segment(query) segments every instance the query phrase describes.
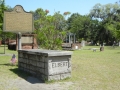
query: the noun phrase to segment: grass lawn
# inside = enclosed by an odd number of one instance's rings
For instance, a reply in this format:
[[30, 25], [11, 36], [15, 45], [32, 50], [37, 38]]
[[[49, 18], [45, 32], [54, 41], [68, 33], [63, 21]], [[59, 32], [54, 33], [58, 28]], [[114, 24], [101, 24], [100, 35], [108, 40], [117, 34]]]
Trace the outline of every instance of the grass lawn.
[[[69, 80], [75, 82], [75, 86], [78, 88], [81, 88], [81, 90], [120, 90], [120, 47], [118, 47], [114, 48], [106, 46], [103, 52], [101, 52], [98, 50], [95, 52], [91, 51], [93, 50], [87, 50], [90, 48], [95, 48], [95, 46], [89, 47], [87, 46], [83, 48], [83, 50], [74, 51], [72, 58], [72, 78]], [[73, 86], [70, 88], [74, 89], [75, 87]], [[96, 48], [100, 48], [98, 47], [96, 46]]]
[[[72, 76], [70, 79], [64, 80], [63, 81], [63, 82], [66, 81], [74, 82], [74, 84], [69, 87], [69, 90], [120, 90], [120, 47], [113, 48], [109, 46], [105, 46], [104, 51], [100, 52], [98, 49], [96, 52], [94, 52], [91, 50], [88, 49], [91, 48], [100, 48], [97, 46], [86, 46], [81, 50], [79, 50], [73, 51], [72, 60]], [[29, 75], [21, 71], [19, 71], [17, 66], [12, 66], [9, 64], [11, 57], [12, 56], [5, 56], [2, 54], [0, 54], [0, 90], [3, 90], [4, 88], [7, 84], [8, 83], [7, 80], [12, 79], [14, 79], [20, 76], [21, 77], [25, 78]], [[6, 53], [9, 54], [9, 53], [13, 54], [13, 53], [17, 54], [17, 51], [13, 51], [7, 50], [7, 46], [6, 49]], [[3, 47], [0, 46], [0, 51], [3, 50]]]
[[5, 45], [1, 45], [0, 48], [0, 55], [5, 54], [3, 53], [8, 54], [17, 54], [17, 51], [12, 50], [8, 50], [8, 49], [7, 45], [3, 46]]
[[15, 87], [11, 88], [8, 88], [10, 87], [6, 85], [10, 85], [7, 83], [12, 83], [8, 81], [12, 81], [10, 80], [14, 79], [18, 77], [21, 77], [25, 79], [28, 75], [28, 74], [22, 71], [18, 70], [18, 66], [16, 65], [14, 66], [10, 64], [10, 61], [12, 57], [12, 54], [15, 54], [17, 58], [17, 51], [12, 50], [8, 50], [7, 46], [6, 48], [5, 46], [5, 55], [4, 52], [4, 46], [0, 46], [0, 90], [16, 90]]

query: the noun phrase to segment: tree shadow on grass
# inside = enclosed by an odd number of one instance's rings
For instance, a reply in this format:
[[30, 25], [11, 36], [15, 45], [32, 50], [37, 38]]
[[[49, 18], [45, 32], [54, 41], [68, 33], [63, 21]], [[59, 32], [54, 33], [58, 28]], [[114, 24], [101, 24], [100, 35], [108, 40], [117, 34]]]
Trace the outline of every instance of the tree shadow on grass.
[[120, 54], [120, 52], [117, 52], [117, 54]]
[[8, 63], [4, 64], [0, 64], [0, 65], [7, 66], [11, 66], [12, 68], [12, 66], [16, 68], [8, 69], [14, 73], [28, 82], [33, 84], [38, 83], [45, 83], [45, 82], [39, 79], [34, 77], [33, 75], [29, 73], [19, 69], [18, 66], [18, 64], [14, 65], [11, 64], [11, 63]]
[[11, 71], [16, 74], [20, 77], [26, 80], [29, 75], [30, 77], [30, 74], [26, 72], [19, 69], [19, 68], [16, 68], [12, 69], [8, 69]]
[[26, 79], [30, 74], [21, 70], [18, 69], [18, 64], [14, 65], [10, 63], [5, 63], [7, 64], [0, 64], [0, 65], [7, 66], [16, 67], [12, 69], [8, 69], [11, 71], [18, 75], [18, 76], [23, 78]]
[[15, 65], [10, 64], [12, 63], [8, 63], [4, 64], [0, 64], [1, 65], [2, 65], [5, 66], [3, 65], [8, 66], [19, 66], [17, 64]]
[[32, 75], [29, 73], [19, 69], [20, 68], [16, 68], [14, 69], [10, 69], [10, 71], [14, 72], [16, 74], [20, 77], [24, 79], [28, 82], [32, 84], [39, 83], [45, 83], [41, 80], [36, 78]]

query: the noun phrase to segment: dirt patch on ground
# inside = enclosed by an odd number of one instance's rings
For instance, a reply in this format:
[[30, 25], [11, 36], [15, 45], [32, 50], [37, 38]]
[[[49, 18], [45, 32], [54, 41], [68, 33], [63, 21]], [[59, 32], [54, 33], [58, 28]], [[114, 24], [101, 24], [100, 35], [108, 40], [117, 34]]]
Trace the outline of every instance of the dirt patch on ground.
[[5, 90], [13, 90], [11, 89], [16, 90], [68, 90], [68, 88], [74, 83], [70, 82], [57, 82], [48, 84], [44, 83], [36, 78], [35, 77], [31, 77], [31, 76], [27, 78], [27, 80], [24, 79], [19, 77], [17, 79], [11, 80], [7, 83], [9, 84], [7, 85]]

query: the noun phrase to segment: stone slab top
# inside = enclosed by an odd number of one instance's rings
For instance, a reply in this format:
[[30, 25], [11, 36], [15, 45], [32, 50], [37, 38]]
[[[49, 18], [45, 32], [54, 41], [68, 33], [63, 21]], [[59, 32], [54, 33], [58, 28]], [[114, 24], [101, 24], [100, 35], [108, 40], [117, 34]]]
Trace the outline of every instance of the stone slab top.
[[33, 54], [40, 55], [41, 54], [47, 56], [61, 56], [68, 55], [72, 55], [73, 52], [72, 51], [68, 51], [56, 50], [50, 50], [36, 49], [30, 49], [28, 50], [24, 49], [20, 49], [22, 50], [18, 50], [18, 52], [28, 53], [29, 54]]

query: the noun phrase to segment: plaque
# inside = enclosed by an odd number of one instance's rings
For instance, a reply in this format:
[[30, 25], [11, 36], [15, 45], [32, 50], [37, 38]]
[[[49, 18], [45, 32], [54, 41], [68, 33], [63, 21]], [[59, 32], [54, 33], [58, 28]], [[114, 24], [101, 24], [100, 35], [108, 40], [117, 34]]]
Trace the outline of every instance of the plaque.
[[33, 37], [21, 37], [21, 42], [24, 43], [33, 43]]
[[13, 10], [13, 11], [10, 12], [4, 11], [4, 20], [3, 31], [7, 32], [11, 32], [18, 33], [19, 32], [24, 33], [29, 32], [33, 32], [33, 26], [34, 28], [33, 19], [33, 14], [29, 12], [24, 11], [23, 7], [20, 5], [16, 5]]

